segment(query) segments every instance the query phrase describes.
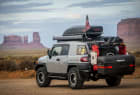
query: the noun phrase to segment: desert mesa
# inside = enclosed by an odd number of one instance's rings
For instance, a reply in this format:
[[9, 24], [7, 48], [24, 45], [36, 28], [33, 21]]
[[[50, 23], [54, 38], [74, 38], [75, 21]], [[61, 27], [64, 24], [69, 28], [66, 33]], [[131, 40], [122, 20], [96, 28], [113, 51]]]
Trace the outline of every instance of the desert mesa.
[[41, 49], [46, 48], [40, 41], [40, 37], [39, 32], [33, 32], [33, 41], [32, 42], [28, 42], [28, 36], [22, 36], [24, 37], [16, 35], [12, 35], [4, 36], [4, 39], [2, 44], [0, 44], [0, 50], [13, 49]]

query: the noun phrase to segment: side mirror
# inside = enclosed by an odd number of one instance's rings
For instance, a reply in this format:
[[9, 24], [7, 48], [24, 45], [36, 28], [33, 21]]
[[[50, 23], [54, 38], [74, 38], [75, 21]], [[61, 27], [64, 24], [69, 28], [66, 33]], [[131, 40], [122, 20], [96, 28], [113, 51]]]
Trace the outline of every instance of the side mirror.
[[49, 57], [50, 59], [51, 57], [51, 50], [48, 50], [47, 53]]

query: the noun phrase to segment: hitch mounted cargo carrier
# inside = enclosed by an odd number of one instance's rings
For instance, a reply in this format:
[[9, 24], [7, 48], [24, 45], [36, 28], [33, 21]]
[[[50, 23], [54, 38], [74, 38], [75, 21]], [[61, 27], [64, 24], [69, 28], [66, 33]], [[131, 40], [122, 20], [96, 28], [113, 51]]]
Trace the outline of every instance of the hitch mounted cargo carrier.
[[117, 55], [115, 56], [104, 56], [98, 57], [98, 68], [97, 73], [103, 75], [123, 75], [132, 74], [135, 70], [135, 57], [130, 55]]

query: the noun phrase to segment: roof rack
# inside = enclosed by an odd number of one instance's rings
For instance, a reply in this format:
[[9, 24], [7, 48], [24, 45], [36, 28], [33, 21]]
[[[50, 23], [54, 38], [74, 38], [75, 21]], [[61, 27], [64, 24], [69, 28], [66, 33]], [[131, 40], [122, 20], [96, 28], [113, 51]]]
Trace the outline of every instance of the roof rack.
[[101, 36], [89, 38], [85, 35], [77, 35], [75, 36], [59, 36], [53, 37], [53, 40], [57, 40], [58, 42], [63, 41], [80, 41], [84, 42], [95, 41], [100, 41], [104, 38]]

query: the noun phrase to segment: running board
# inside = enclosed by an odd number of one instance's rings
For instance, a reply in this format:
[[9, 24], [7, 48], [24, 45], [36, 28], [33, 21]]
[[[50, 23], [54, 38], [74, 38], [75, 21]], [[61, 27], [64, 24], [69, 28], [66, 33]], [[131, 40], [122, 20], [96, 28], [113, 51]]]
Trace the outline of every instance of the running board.
[[49, 78], [61, 80], [66, 80], [67, 78], [66, 77], [58, 76], [48, 76]]
[[66, 80], [67, 78], [67, 74], [57, 73], [48, 73], [48, 77], [53, 79], [57, 79]]

